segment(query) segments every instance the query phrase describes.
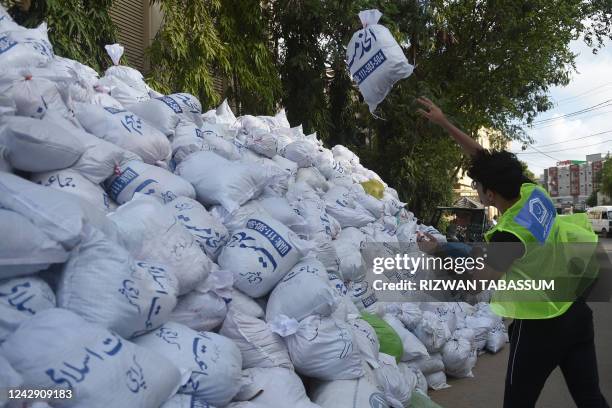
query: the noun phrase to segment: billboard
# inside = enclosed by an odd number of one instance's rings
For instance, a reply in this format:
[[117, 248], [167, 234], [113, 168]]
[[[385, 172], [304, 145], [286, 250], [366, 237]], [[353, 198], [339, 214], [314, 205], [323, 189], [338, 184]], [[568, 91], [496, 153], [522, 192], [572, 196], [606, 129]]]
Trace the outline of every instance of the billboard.
[[556, 167], [551, 167], [548, 169], [549, 191], [551, 197], [557, 197], [558, 195], [558, 168]]
[[570, 166], [570, 171], [569, 176], [570, 180], [570, 195], [575, 196], [581, 195], [580, 194], [580, 166], [577, 164], [573, 164], [571, 165]]

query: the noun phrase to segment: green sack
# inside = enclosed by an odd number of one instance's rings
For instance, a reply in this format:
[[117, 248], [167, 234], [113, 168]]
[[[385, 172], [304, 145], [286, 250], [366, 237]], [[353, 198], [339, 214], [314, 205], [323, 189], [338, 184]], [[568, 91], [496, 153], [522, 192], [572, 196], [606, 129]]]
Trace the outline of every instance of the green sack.
[[379, 181], [374, 179], [370, 179], [370, 180], [360, 183], [363, 187], [366, 192], [379, 200], [383, 198], [384, 190], [384, 185]]
[[415, 390], [412, 394], [409, 407], [412, 408], [443, 408], [436, 403], [427, 396], [423, 394], [419, 391]]
[[380, 346], [380, 352], [390, 355], [395, 357], [397, 362], [399, 362], [403, 353], [403, 346], [400, 337], [388, 323], [381, 318], [373, 314], [363, 313], [361, 316], [363, 320], [370, 324], [377, 334]]

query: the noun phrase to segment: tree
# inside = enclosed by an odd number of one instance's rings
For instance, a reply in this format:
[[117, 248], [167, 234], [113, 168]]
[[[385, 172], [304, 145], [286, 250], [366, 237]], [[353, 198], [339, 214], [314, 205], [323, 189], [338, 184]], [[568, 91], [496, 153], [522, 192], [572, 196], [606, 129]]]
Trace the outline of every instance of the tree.
[[538, 178], [535, 175], [528, 167], [527, 163], [522, 161], [520, 161], [521, 165], [523, 169], [523, 174], [531, 180], [535, 182], [538, 182]]
[[[456, 124], [475, 137], [481, 127], [501, 130], [504, 138], [530, 141], [524, 130], [537, 114], [552, 107], [547, 95], [548, 87], [566, 84], [574, 67], [574, 56], [569, 48], [570, 41], [581, 36], [596, 51], [609, 34], [611, 5], [607, 1], [557, 0], [534, 0], [515, 2], [496, 0], [465, 0], [454, 2], [435, 0], [427, 2], [390, 2], [359, 0], [342, 2], [281, 1], [274, 1], [275, 41], [281, 49], [278, 61], [283, 78], [284, 102], [289, 108], [289, 119], [294, 123], [305, 123], [308, 130], [317, 130], [329, 144], [343, 143], [360, 155], [363, 164], [380, 174], [386, 182], [397, 188], [402, 199], [423, 218], [437, 205], [449, 202], [458, 167], [466, 164], [466, 159], [440, 129], [430, 125], [414, 114], [414, 97], [423, 94], [435, 100]], [[378, 113], [384, 120], [374, 119], [359, 101], [360, 96], [347, 74], [344, 63], [345, 47], [354, 31], [361, 28], [356, 14], [360, 10], [374, 7], [384, 12], [381, 23], [388, 27], [416, 69], [411, 77], [400, 82], [380, 106]]]
[[608, 158], [604, 161], [600, 177], [601, 183], [601, 192], [609, 197], [612, 196], [612, 158]]
[[110, 18], [109, 11], [113, 0], [32, 0], [29, 10], [25, 11], [15, 6], [9, 9], [17, 22], [27, 27], [35, 27], [45, 21], [49, 28], [49, 39], [53, 46], [55, 54], [76, 60], [93, 68], [100, 72], [110, 65], [110, 60], [105, 51], [104, 45], [116, 42], [116, 27]]
[[589, 207], [593, 207], [597, 205], [597, 196], [598, 192], [595, 190], [593, 190], [591, 194], [589, 196], [586, 201], [586, 205]]
[[[210, 107], [220, 102], [222, 97], [231, 97], [236, 103], [241, 114], [271, 114], [282, 97], [278, 70], [276, 66], [268, 28], [270, 16], [265, 14], [260, 1], [254, 0], [239, 1], [221, 0], [190, 1], [182, 0], [153, 0], [158, 3], [164, 15], [163, 25], [154, 40], [149, 52], [153, 69], [149, 76], [153, 86], [166, 93], [184, 91], [197, 95], [203, 106]], [[220, 95], [214, 88], [214, 80], [216, 76], [225, 78], [229, 84], [227, 95]]]
[[[388, 184], [397, 188], [401, 199], [422, 218], [426, 218], [438, 204], [448, 204], [459, 167], [468, 161], [440, 128], [431, 125], [415, 114], [415, 96], [424, 95], [434, 100], [458, 126], [475, 137], [480, 128], [500, 130], [504, 138], [531, 142], [525, 130], [537, 115], [553, 106], [546, 93], [551, 86], [568, 84], [576, 56], [569, 49], [569, 42], [582, 37], [595, 53], [612, 33], [612, 3], [608, 0], [460, 0], [456, 1], [436, 0], [401, 1], [365, 0], [328, 1], [306, 0], [276, 0], [235, 2], [230, 0], [153, 0], [159, 3], [164, 15], [164, 23], [149, 52], [153, 68], [149, 77], [154, 87], [164, 92], [185, 91], [195, 94], [208, 109], [222, 98], [213, 87], [214, 75], [224, 76], [230, 84], [228, 92], [242, 113], [272, 113], [276, 106], [285, 105], [292, 125], [303, 124], [306, 132], [316, 131], [329, 145], [342, 143], [356, 152], [364, 165], [379, 173]], [[413, 75], [397, 84], [376, 113], [383, 120], [374, 118], [360, 100], [360, 94], [348, 75], [345, 63], [345, 48], [353, 32], [360, 28], [357, 12], [369, 8], [378, 8], [383, 14], [381, 21], [392, 33], [415, 68]], [[60, 32], [66, 32], [66, 25], [60, 18], [54, 22]], [[111, 1], [93, 2], [82, 0], [78, 4], [101, 3], [107, 8]], [[93, 21], [85, 21], [87, 30], [98, 29]], [[72, 3], [65, 0], [48, 0], [48, 4]]]
[[316, 0], [277, 0], [272, 2], [273, 8], [273, 40], [278, 50], [278, 62], [283, 88], [282, 105], [286, 107], [289, 120], [293, 123], [302, 124], [306, 133], [317, 131], [318, 135], [324, 139], [329, 135], [328, 130], [330, 119], [326, 90], [327, 80], [327, 56], [322, 43], [324, 34], [325, 22], [329, 17], [327, 13], [328, 2], [324, 2]]
[[152, 87], [164, 93], [180, 92], [188, 92], [198, 97], [203, 106], [210, 106], [219, 102], [221, 97], [214, 89], [214, 74], [215, 70], [226, 72], [230, 70], [228, 50], [220, 37], [214, 17], [220, 12], [221, 0], [190, 1], [178, 0], [155, 0], [159, 5], [164, 17], [162, 27], [156, 35], [152, 45], [148, 51], [151, 61], [152, 69], [148, 77]]
[[238, 114], [268, 114], [273, 113], [282, 96], [282, 89], [279, 74], [271, 47], [269, 24], [271, 10], [263, 8], [261, 0], [222, 0], [220, 9], [219, 22], [219, 35], [228, 51], [229, 70], [223, 73], [230, 79], [230, 88], [227, 96], [238, 103]]

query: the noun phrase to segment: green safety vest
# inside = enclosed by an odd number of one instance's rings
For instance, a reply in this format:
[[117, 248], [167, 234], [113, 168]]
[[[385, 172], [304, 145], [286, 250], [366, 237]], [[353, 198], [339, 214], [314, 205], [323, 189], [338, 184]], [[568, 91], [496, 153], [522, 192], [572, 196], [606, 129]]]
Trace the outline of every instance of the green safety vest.
[[[521, 258], [515, 260], [500, 279], [508, 281], [522, 279], [544, 279], [562, 276], [555, 290], [564, 291], [558, 292], [553, 296], [547, 291], [532, 291], [526, 296], [517, 301], [517, 295], [510, 291], [495, 291], [491, 300], [491, 309], [500, 316], [521, 319], [546, 319], [562, 315], [571, 305], [573, 301], [559, 301], [559, 292], [568, 295], [562, 300], [575, 299], [585, 288], [585, 282], [590, 282], [597, 277], [598, 270], [594, 254], [598, 238], [592, 229], [586, 214], [558, 215], [552, 201], [545, 190], [536, 184], [524, 183], [520, 190], [520, 199], [503, 213], [494, 227], [485, 234], [485, 239], [488, 243], [496, 231], [505, 231], [513, 234], [524, 244], [525, 252]], [[567, 243], [581, 243], [577, 245], [563, 245]], [[575, 267], [577, 258], [579, 266]]]

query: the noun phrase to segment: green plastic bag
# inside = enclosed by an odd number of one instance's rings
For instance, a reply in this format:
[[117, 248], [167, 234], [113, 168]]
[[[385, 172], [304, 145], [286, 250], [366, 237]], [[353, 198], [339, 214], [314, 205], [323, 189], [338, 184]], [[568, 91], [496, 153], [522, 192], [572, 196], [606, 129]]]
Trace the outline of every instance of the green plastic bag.
[[363, 313], [361, 316], [366, 322], [370, 324], [377, 334], [380, 346], [380, 352], [390, 355], [395, 357], [397, 362], [399, 362], [403, 353], [403, 345], [399, 336], [390, 325], [381, 318], [373, 314]]
[[383, 198], [384, 190], [384, 185], [379, 181], [374, 179], [370, 179], [370, 180], [360, 183], [363, 187], [366, 192], [379, 200]]
[[415, 390], [412, 394], [409, 407], [412, 408], [443, 408], [436, 403], [427, 396], [423, 394], [419, 391]]

